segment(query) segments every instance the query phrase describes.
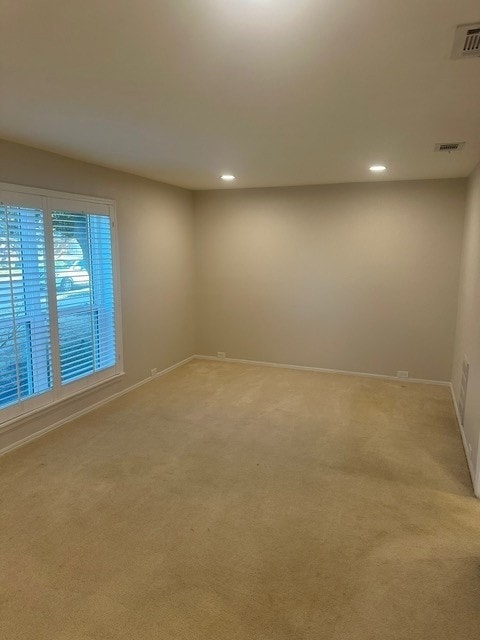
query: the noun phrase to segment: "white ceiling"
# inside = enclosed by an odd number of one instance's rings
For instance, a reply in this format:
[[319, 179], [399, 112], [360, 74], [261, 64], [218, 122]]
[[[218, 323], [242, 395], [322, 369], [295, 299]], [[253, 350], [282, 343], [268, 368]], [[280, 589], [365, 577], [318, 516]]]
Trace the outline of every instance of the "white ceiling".
[[[0, 0], [1, 18], [0, 59], [0, 137], [194, 189], [289, 185], [360, 181], [452, 177], [468, 175], [480, 158], [480, 59], [450, 60], [455, 26], [480, 20], [479, 0], [93, 0]], [[434, 154], [435, 142], [466, 141], [465, 149], [455, 154]], [[367, 168], [375, 162], [388, 165], [387, 173], [374, 177]], [[223, 171], [235, 173], [237, 181], [226, 186], [218, 178]]]

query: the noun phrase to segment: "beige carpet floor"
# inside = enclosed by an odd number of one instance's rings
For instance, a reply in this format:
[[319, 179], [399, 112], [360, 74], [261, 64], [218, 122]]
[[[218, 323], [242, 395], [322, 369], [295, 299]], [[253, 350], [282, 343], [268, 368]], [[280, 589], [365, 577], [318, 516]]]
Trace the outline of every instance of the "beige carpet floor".
[[288, 640], [470, 640], [480, 637], [480, 502], [474, 500], [448, 388], [442, 387], [215, 362], [195, 361], [0, 459], [0, 637], [4, 640]]

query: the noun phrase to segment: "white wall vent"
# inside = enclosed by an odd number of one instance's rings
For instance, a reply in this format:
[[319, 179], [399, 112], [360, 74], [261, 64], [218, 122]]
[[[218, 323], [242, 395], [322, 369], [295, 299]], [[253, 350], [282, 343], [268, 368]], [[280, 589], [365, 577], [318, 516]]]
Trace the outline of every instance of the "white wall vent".
[[456, 30], [454, 44], [452, 54], [452, 58], [456, 59], [480, 56], [480, 23], [475, 24], [465, 25], [458, 26]]
[[434, 151], [439, 152], [450, 152], [462, 150], [465, 145], [465, 142], [450, 142], [448, 143], [439, 143], [435, 144]]

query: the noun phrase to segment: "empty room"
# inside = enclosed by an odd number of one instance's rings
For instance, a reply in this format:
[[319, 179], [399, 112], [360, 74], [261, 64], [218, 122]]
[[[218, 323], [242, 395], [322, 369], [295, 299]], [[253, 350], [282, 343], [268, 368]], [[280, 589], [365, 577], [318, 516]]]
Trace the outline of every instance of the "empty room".
[[1, 640], [470, 640], [480, 635], [480, 7], [478, 0], [136, 0], [0, 0], [0, 547], [0, 636]]

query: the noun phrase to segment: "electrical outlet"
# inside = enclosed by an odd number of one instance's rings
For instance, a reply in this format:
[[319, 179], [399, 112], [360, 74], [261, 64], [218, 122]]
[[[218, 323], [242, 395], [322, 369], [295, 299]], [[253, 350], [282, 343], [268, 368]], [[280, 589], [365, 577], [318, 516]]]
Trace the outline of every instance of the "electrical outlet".
[[217, 353], [217, 357], [220, 358], [224, 358], [226, 357], [226, 353], [222, 351], [218, 351]]
[[397, 377], [400, 378], [408, 378], [409, 376], [409, 372], [407, 371], [397, 371]]
[[152, 368], [151, 371], [151, 376], [154, 377], [157, 373], [158, 372], [157, 368]]

